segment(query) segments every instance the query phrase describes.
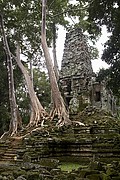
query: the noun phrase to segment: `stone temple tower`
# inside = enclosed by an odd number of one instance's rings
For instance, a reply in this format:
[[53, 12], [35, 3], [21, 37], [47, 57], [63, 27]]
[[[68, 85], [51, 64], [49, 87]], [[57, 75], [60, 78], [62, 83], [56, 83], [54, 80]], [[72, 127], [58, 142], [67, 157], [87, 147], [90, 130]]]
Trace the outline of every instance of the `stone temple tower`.
[[98, 108], [106, 110], [113, 113], [114, 114], [116, 114], [116, 100], [111, 91], [106, 88], [105, 83], [101, 82], [97, 82], [95, 76], [94, 78], [91, 62], [91, 54], [89, 48], [87, 44], [87, 40], [83, 34], [81, 29], [73, 29], [67, 33], [66, 38], [63, 56], [61, 70], [60, 78], [59, 83], [60, 83], [61, 91], [63, 94], [70, 111], [71, 114], [76, 114], [80, 111], [84, 109], [88, 105], [97, 107]]
[[78, 29], [74, 29], [70, 31], [66, 34], [66, 41], [65, 41], [63, 57], [62, 61], [60, 79], [60, 83], [62, 90], [63, 93], [64, 91], [64, 96], [68, 105], [69, 105], [71, 100], [73, 100], [73, 98], [80, 99], [78, 98], [82, 95], [80, 94], [86, 94], [88, 91], [93, 73], [91, 62], [91, 56], [87, 43], [87, 41], [80, 28]]

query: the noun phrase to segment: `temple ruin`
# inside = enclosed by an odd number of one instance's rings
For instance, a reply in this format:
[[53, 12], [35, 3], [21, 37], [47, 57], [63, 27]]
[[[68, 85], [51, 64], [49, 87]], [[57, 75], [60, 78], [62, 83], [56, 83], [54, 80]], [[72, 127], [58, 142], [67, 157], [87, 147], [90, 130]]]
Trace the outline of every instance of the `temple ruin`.
[[[120, 121], [109, 113], [109, 111], [115, 112], [116, 110], [115, 99], [111, 91], [107, 89], [104, 82], [97, 82], [92, 69], [90, 53], [85, 37], [80, 29], [76, 29], [69, 32], [66, 37], [65, 48], [63, 57], [60, 81], [61, 86], [61, 90], [67, 102], [71, 114], [78, 114], [70, 119], [78, 123], [73, 123], [72, 125], [59, 127], [56, 126], [56, 119], [53, 121], [45, 121], [45, 124], [42, 128], [41, 126], [30, 128], [30, 131], [24, 127], [20, 132], [19, 130], [18, 136], [0, 140], [0, 179], [3, 180], [61, 180], [83, 180], [116, 180], [120, 179]], [[82, 122], [85, 125], [83, 126], [77, 122]], [[64, 166], [68, 169], [63, 169]], [[71, 171], [69, 167], [72, 167]]]
[[61, 68], [60, 83], [66, 102], [69, 107], [70, 111], [70, 113], [74, 114], [83, 109], [87, 106], [90, 105], [106, 110], [113, 113], [114, 115], [116, 112], [116, 100], [111, 91], [107, 89], [105, 83], [103, 82], [97, 82], [94, 74], [93, 71], [91, 63], [91, 54], [85, 35], [83, 35], [82, 30], [77, 28], [70, 31], [66, 34], [66, 38], [65, 42], [64, 51]]

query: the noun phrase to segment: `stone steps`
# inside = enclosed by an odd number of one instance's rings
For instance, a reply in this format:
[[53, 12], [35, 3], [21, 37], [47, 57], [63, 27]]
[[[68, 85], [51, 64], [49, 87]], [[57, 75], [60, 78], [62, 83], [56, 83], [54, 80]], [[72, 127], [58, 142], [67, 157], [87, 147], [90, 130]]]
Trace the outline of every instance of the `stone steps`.
[[3, 162], [16, 162], [17, 156], [17, 150], [19, 149], [18, 145], [11, 146], [13, 145], [9, 142], [7, 143], [5, 143], [7, 144], [2, 146], [0, 143], [0, 151], [1, 157], [0, 155], [1, 159], [0, 161]]
[[[115, 143], [115, 137], [117, 137], [119, 133], [119, 129], [115, 128], [99, 127], [93, 126], [95, 127], [84, 127], [80, 128], [76, 127], [74, 129], [74, 133], [75, 141], [71, 142], [68, 139], [66, 148], [64, 151], [64, 141], [56, 143], [57, 144], [51, 142], [51, 150], [53, 146], [54, 147], [53, 149], [54, 155], [56, 151], [56, 155], [60, 156], [60, 152], [63, 156], [72, 154], [70, 155], [81, 157], [92, 157], [103, 158], [107, 157], [110, 159], [114, 158], [118, 159], [119, 158], [120, 160], [120, 153], [118, 148], [115, 148], [114, 141]], [[68, 150], [67, 148], [68, 145]]]
[[9, 150], [8, 148], [2, 157], [2, 159], [0, 160], [5, 161], [15, 161], [15, 160], [17, 156], [17, 154], [15, 150], [10, 148]]
[[2, 162], [3, 158], [3, 157], [6, 152], [8, 148], [8, 145], [5, 145], [5, 143], [0, 143], [0, 159]]
[[35, 133], [29, 137], [24, 139], [22, 144], [17, 143], [16, 145], [12, 146], [8, 144], [7, 145], [1, 144], [0, 153], [1, 161], [23, 162], [25, 159], [27, 155], [30, 162], [31, 161], [37, 162], [41, 159], [39, 158], [52, 157], [71, 156], [80, 158], [81, 159], [86, 159], [90, 160], [93, 158], [97, 158], [105, 160], [107, 156], [108, 160], [113, 159], [120, 159], [120, 154], [119, 149], [115, 144], [115, 140], [119, 134], [119, 130], [115, 128], [109, 128], [103, 127], [99, 128], [95, 126], [92, 127], [74, 127], [70, 135], [69, 132], [71, 131], [63, 131], [61, 136], [61, 131], [59, 137], [59, 132], [55, 133], [56, 132], [44, 135], [46, 136], [40, 137], [43, 135], [40, 133]]

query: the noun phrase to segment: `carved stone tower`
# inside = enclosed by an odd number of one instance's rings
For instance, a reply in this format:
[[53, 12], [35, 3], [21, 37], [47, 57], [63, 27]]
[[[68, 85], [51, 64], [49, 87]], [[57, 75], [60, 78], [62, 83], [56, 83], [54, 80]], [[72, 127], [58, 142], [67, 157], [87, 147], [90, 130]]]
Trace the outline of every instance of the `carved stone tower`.
[[62, 62], [60, 79], [60, 83], [66, 99], [67, 104], [69, 105], [72, 98], [76, 97], [77, 99], [79, 98], [77, 97], [86, 92], [88, 92], [89, 87], [91, 83], [91, 80], [93, 73], [91, 62], [91, 56], [87, 43], [87, 41], [81, 30], [82, 29], [74, 29], [72, 30], [66, 34], [66, 39], [65, 44], [63, 57]]

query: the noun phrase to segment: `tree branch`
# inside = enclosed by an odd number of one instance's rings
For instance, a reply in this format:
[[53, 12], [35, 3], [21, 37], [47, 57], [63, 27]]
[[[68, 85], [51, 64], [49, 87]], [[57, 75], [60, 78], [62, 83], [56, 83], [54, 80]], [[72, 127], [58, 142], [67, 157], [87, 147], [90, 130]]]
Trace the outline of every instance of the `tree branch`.
[[42, 3], [42, 21], [41, 34], [45, 36], [46, 36], [46, 4], [47, 0], [43, 0]]
[[1, 13], [0, 15], [0, 19], [1, 33], [3, 34], [2, 38], [3, 36], [3, 42], [5, 50], [8, 56], [9, 55], [11, 54], [10, 51], [9, 47], [6, 36], [4, 30], [3, 17]]
[[48, 9], [52, 6], [55, 1], [56, 0], [53, 0], [49, 6], [48, 5]]

